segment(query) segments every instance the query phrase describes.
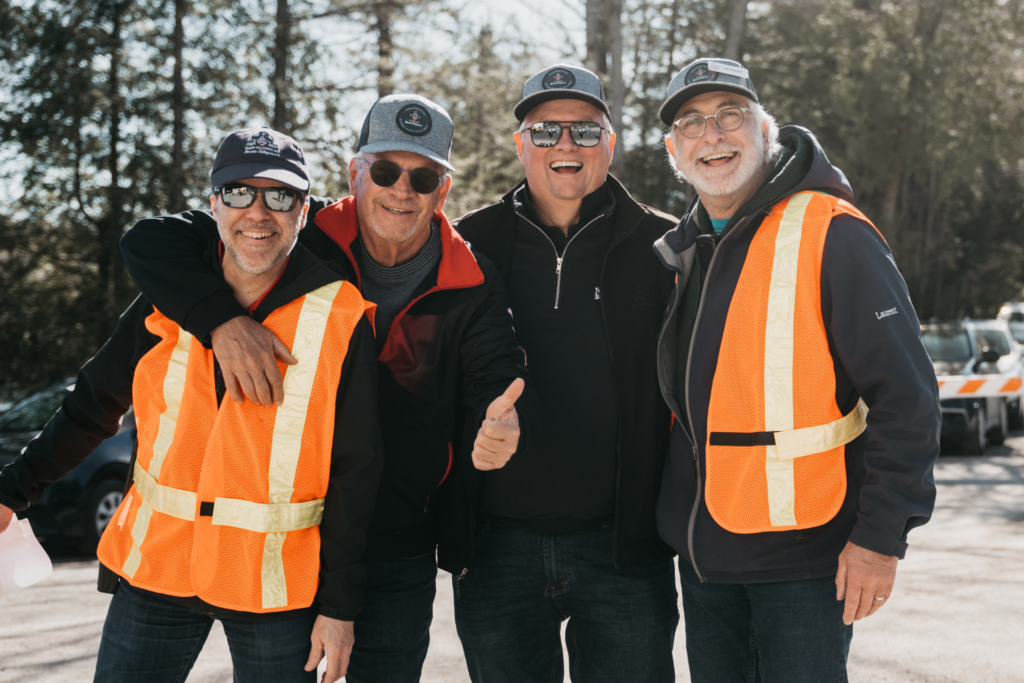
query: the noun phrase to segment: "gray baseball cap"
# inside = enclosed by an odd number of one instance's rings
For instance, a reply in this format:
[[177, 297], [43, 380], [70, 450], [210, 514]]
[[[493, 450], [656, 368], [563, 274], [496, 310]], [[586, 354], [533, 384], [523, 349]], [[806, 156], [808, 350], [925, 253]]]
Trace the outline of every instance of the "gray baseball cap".
[[521, 123], [529, 112], [543, 102], [560, 99], [573, 99], [590, 103], [609, 116], [611, 115], [608, 105], [605, 99], [601, 82], [597, 75], [582, 67], [559, 64], [547, 68], [529, 78], [522, 88], [522, 99], [514, 106], [513, 113]]
[[735, 61], [716, 58], [702, 58], [695, 61], [681, 70], [670, 82], [665, 99], [659, 110], [659, 117], [666, 126], [672, 126], [675, 115], [683, 104], [690, 99], [705, 92], [725, 91], [743, 95], [758, 103], [758, 98], [747, 69]]
[[455, 170], [449, 161], [454, 129], [452, 120], [444, 109], [435, 103], [421, 96], [409, 94], [397, 94], [381, 98], [372, 106], [363, 123], [357, 150], [366, 153], [375, 153], [391, 151], [401, 151], [415, 153], [440, 164], [451, 171]]
[[300, 147], [293, 138], [267, 127], [236, 130], [223, 139], [216, 155], [211, 173], [212, 186], [219, 186], [244, 178], [265, 178], [279, 181], [304, 192], [309, 191], [310, 183], [307, 165]]

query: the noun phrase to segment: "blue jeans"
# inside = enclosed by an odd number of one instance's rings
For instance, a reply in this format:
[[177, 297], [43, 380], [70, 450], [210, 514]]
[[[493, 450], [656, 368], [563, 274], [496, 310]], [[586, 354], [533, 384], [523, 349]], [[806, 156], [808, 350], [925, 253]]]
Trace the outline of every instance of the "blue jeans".
[[[174, 604], [157, 594], [135, 588], [122, 580], [111, 601], [103, 629], [94, 683], [179, 683], [185, 681], [205, 642], [214, 621], [213, 617], [191, 608]], [[317, 679], [316, 671], [303, 671], [311, 650], [310, 637], [316, 615], [305, 610], [302, 615], [291, 619], [271, 620], [222, 620], [232, 659], [235, 683], [314, 683]]]
[[688, 562], [682, 559], [678, 562], [683, 598], [687, 651], [691, 680], [696, 683], [847, 683], [846, 665], [854, 628], [842, 623], [844, 603], [836, 600], [834, 577], [785, 582], [753, 584], [723, 584], [701, 583]]
[[430, 553], [417, 558], [394, 561], [366, 561], [367, 588], [364, 607], [355, 620], [355, 641], [346, 678], [347, 683], [415, 683], [419, 681], [429, 642], [429, 631], [436, 588], [437, 565], [435, 553]]
[[655, 683], [675, 681], [672, 647], [679, 617], [672, 561], [618, 571], [613, 564], [613, 528], [608, 526], [557, 534], [541, 534], [491, 521], [485, 523], [476, 543], [472, 568], [464, 577], [453, 577], [456, 623], [473, 683], [561, 683], [563, 679], [563, 657], [560, 634], [560, 623], [568, 618], [566, 637], [572, 682], [632, 682]]

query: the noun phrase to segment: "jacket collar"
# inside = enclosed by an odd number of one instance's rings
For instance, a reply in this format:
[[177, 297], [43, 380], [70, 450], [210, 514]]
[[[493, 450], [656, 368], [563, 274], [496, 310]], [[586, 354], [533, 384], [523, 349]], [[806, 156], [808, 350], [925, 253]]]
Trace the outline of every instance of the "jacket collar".
[[[442, 252], [436, 284], [436, 289], [456, 289], [473, 287], [484, 283], [484, 276], [469, 246], [452, 227], [446, 215], [442, 212], [434, 217], [439, 222]], [[328, 206], [318, 212], [314, 219], [317, 226], [341, 247], [356, 271], [358, 282], [361, 288], [361, 274], [358, 263], [353, 254], [352, 246], [359, 234], [358, 219], [355, 196], [351, 195]]]

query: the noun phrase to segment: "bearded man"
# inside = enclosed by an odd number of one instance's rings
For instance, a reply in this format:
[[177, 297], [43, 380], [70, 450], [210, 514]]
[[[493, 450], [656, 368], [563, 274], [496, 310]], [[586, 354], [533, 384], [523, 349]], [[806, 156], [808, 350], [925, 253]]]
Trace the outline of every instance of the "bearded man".
[[811, 132], [793, 125], [780, 129], [759, 103], [747, 70], [738, 62], [700, 58], [675, 75], [659, 114], [670, 130], [665, 140], [676, 175], [692, 184], [698, 194], [685, 217], [654, 246], [664, 265], [678, 277], [659, 342], [658, 363], [663, 396], [676, 416], [658, 502], [657, 519], [660, 536], [678, 551], [691, 680], [721, 683], [759, 680], [765, 683], [844, 681], [853, 622], [875, 612], [890, 600], [898, 561], [906, 552], [908, 531], [928, 521], [936, 493], [931, 469], [938, 454], [939, 409], [937, 384], [908, 292], [882, 235], [852, 203], [853, 193], [843, 173], [831, 164]]

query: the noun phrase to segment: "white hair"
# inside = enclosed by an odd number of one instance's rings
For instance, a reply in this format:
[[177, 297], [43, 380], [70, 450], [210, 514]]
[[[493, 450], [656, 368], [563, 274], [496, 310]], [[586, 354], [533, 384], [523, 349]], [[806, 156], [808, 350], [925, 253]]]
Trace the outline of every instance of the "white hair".
[[[783, 150], [780, 140], [780, 132], [779, 127], [774, 117], [758, 103], [748, 98], [745, 98], [749, 109], [759, 129], [763, 123], [768, 123], [768, 131], [767, 135], [768, 149], [765, 155], [765, 165], [769, 168], [773, 167], [781, 155]], [[669, 153], [666, 147], [667, 156], [669, 164], [678, 179], [683, 182], [688, 182], [678, 168], [673, 154]], [[669, 135], [673, 134], [674, 125], [669, 131]]]

